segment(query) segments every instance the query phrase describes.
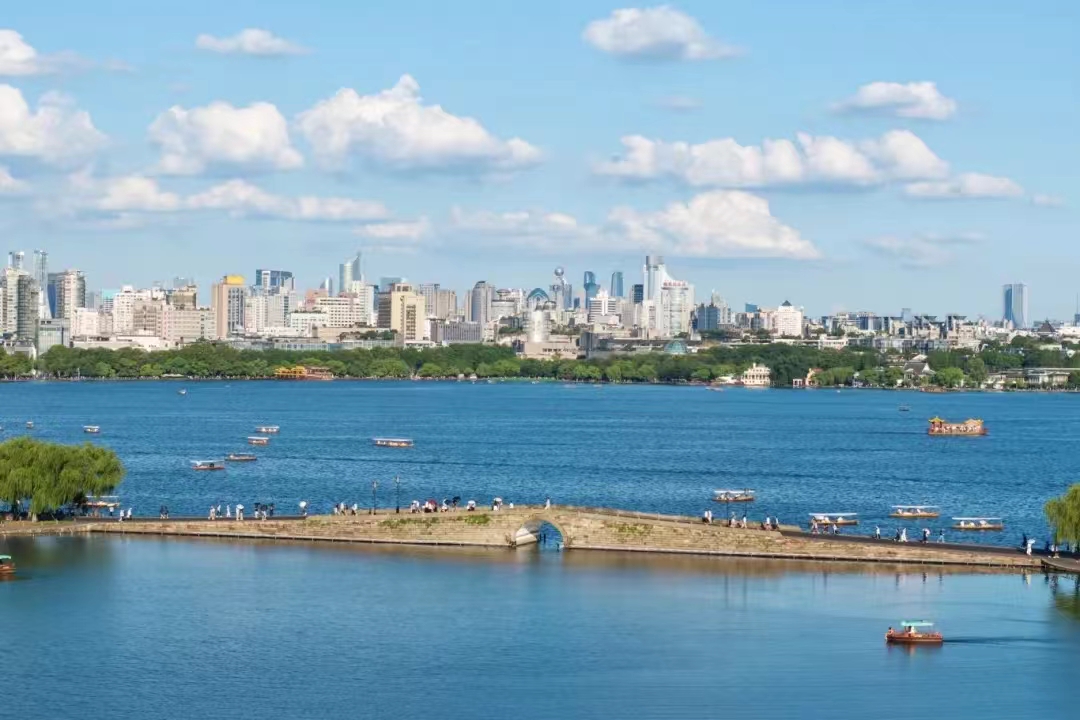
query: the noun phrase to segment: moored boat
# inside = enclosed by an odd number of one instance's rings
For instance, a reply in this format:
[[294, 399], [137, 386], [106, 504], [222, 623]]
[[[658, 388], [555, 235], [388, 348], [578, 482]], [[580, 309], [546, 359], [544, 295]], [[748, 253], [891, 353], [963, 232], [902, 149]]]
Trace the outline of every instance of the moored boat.
[[100, 434], [100, 427], [95, 425], [88, 425], [83, 427], [84, 433], [91, 434]]
[[409, 448], [414, 446], [414, 440], [407, 438], [397, 438], [377, 437], [372, 439], [375, 446], [381, 447], [404, 448]]
[[940, 511], [936, 506], [922, 505], [894, 505], [889, 515], [890, 518], [909, 519], [936, 518], [940, 517]]
[[914, 645], [939, 645], [943, 643], [943, 637], [941, 633], [934, 630], [934, 623], [927, 621], [901, 621], [899, 631], [889, 627], [885, 635], [886, 643], [891, 644]]
[[756, 498], [755, 491], [748, 489], [739, 490], [723, 489], [718, 489], [714, 491], [713, 501], [723, 503], [753, 502]]
[[970, 418], [960, 423], [950, 422], [946, 421], [939, 417], [933, 417], [929, 422], [928, 434], [934, 436], [979, 436], [986, 435], [987, 432], [982, 420]]
[[1000, 531], [1004, 529], [1003, 519], [995, 517], [954, 517], [952, 529], [964, 531]]
[[270, 441], [270, 437], [256, 436], [249, 436], [247, 439], [248, 444], [258, 446], [264, 446], [268, 445]]
[[192, 470], [203, 471], [212, 471], [223, 470], [225, 469], [225, 465], [223, 461], [209, 460], [191, 460]]
[[10, 555], [0, 554], [0, 576], [15, 575], [16, 567]]
[[820, 526], [853, 526], [859, 524], [857, 513], [810, 513], [811, 521]]
[[230, 453], [225, 459], [230, 462], [252, 462], [258, 459], [256, 455], [241, 453]]

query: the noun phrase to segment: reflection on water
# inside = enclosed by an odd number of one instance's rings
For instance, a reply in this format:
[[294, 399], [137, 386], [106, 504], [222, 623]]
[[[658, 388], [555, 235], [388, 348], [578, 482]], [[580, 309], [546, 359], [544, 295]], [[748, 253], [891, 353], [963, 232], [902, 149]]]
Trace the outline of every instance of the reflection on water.
[[1055, 607], [1064, 615], [1080, 622], [1080, 576], [1065, 577], [1058, 575], [1049, 575], [1048, 581], [1052, 594]]

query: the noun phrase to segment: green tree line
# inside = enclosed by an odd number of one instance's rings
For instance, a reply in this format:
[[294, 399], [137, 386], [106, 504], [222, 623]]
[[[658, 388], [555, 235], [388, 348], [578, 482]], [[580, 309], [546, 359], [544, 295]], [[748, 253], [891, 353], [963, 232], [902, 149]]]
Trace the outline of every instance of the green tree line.
[[125, 470], [117, 455], [112, 450], [87, 443], [82, 445], [64, 445], [45, 442], [26, 437], [18, 437], [0, 443], [0, 502], [6, 503], [17, 515], [26, 503], [30, 514], [34, 517], [84, 503], [89, 496], [111, 493], [123, 479]]

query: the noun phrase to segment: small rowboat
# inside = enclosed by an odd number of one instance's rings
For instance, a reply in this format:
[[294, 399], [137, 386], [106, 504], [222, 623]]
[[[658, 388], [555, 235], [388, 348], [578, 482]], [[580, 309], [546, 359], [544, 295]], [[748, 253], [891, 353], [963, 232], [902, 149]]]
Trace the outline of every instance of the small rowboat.
[[27, 421], [26, 424], [26, 428], [29, 429], [33, 429], [34, 425], [33, 421]]
[[256, 432], [265, 435], [278, 434], [280, 430], [280, 427], [275, 425], [270, 425], [268, 426], [260, 426], [256, 428]]
[[812, 521], [817, 523], [818, 525], [851, 526], [859, 524], [857, 513], [815, 513], [810, 516]]
[[230, 462], [252, 462], [258, 460], [257, 456], [251, 454], [235, 453], [230, 453], [225, 459]]
[[928, 621], [902, 621], [900, 630], [895, 630], [890, 627], [885, 634], [886, 643], [904, 645], [939, 645], [943, 643], [943, 637], [941, 633], [933, 630], [934, 624]]
[[225, 469], [225, 465], [223, 461], [209, 460], [192, 460], [191, 462], [193, 470], [200, 471], [216, 471]]
[[963, 531], [1000, 531], [1004, 529], [1003, 519], [994, 517], [954, 517], [952, 529]]
[[10, 555], [0, 555], [0, 577], [14, 575], [16, 570], [16, 567]]
[[187, 390], [185, 389], [181, 389], [177, 391], [179, 395], [183, 396], [187, 394]]
[[410, 448], [414, 446], [414, 440], [407, 438], [391, 438], [377, 437], [372, 439], [375, 446], [381, 447], [404, 448]]
[[714, 491], [713, 501], [723, 503], [753, 502], [756, 498], [754, 490], [745, 489], [743, 490], [729, 490], [719, 489]]
[[265, 446], [269, 444], [270, 438], [266, 437], [258, 436], [249, 436], [246, 441], [251, 445], [261, 446]]
[[916, 505], [894, 505], [889, 517], [901, 519], [912, 519], [935, 518], [940, 517], [940, 511], [936, 506]]
[[100, 427], [93, 425], [88, 425], [83, 427], [84, 433], [91, 434], [100, 434]]

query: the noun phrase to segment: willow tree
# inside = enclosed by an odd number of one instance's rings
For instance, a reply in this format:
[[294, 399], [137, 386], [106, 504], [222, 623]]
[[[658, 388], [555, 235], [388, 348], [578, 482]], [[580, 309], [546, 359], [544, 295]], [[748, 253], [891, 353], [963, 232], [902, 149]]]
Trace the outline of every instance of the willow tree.
[[1044, 509], [1047, 518], [1052, 528], [1056, 542], [1068, 542], [1074, 544], [1080, 544], [1080, 483], [1071, 486], [1065, 494], [1047, 502]]
[[88, 444], [78, 445], [64, 445], [44, 442], [25, 437], [20, 437], [0, 443], [0, 500], [8, 503], [14, 509], [28, 501], [30, 514], [34, 517], [40, 514], [84, 502], [88, 496], [105, 494], [114, 490], [124, 477], [125, 469], [113, 450]]

